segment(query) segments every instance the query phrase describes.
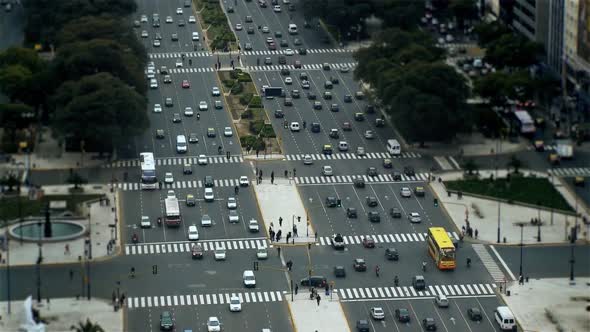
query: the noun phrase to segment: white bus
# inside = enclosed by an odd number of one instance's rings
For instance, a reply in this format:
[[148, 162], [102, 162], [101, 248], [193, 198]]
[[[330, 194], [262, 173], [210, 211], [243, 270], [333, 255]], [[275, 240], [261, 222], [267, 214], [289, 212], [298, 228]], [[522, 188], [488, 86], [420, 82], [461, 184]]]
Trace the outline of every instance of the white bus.
[[526, 135], [530, 135], [534, 134], [536, 130], [534, 122], [532, 118], [528, 112], [524, 110], [515, 110], [514, 114], [516, 118], [517, 124], [519, 128], [521, 134]]
[[145, 190], [146, 189], [157, 189], [158, 185], [158, 182], [156, 174], [155, 161], [153, 153], [149, 152], [140, 152], [141, 176], [141, 189]]
[[401, 146], [399, 142], [395, 139], [388, 139], [387, 142], [387, 151], [392, 155], [400, 155], [401, 153]]
[[165, 199], [165, 224], [169, 227], [178, 227], [181, 223], [181, 219], [179, 203], [178, 199], [175, 197], [169, 197]]

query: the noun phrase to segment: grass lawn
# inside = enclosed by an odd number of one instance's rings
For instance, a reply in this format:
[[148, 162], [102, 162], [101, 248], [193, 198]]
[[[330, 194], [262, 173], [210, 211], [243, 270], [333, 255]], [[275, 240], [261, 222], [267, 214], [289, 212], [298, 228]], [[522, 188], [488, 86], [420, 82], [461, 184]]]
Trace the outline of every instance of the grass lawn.
[[63, 200], [67, 201], [67, 209], [71, 211], [75, 211], [76, 207], [79, 203], [95, 199], [103, 196], [94, 194], [92, 195], [55, 195], [45, 196], [40, 200], [30, 200], [26, 197], [7, 197], [0, 200], [0, 221], [17, 219], [19, 216], [18, 199], [20, 199], [21, 210], [21, 214], [23, 217], [28, 216], [39, 216], [44, 215], [42, 211], [49, 201], [54, 201]]
[[492, 181], [488, 179], [462, 180], [444, 182], [447, 188], [454, 191], [459, 191], [508, 200], [515, 202], [519, 202], [551, 208], [569, 211], [574, 211], [566, 201], [547, 179], [543, 178], [523, 177], [514, 177], [513, 175], [508, 183], [505, 178]]

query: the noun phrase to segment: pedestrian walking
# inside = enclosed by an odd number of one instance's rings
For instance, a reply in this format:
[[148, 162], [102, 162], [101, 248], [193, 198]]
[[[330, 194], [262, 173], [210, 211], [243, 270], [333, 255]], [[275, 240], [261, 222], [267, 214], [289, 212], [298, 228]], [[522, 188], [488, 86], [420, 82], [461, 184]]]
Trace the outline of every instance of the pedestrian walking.
[[125, 304], [125, 301], [126, 297], [125, 293], [122, 293], [120, 297], [120, 301], [122, 308]]
[[272, 225], [270, 226], [269, 227], [268, 233], [271, 234], [272, 232]]
[[519, 283], [519, 285], [524, 285], [523, 277], [521, 274], [518, 279]]
[[64, 255], [70, 255], [70, 249], [69, 244], [65, 244], [64, 249]]
[[293, 172], [293, 177], [297, 176], [296, 175], [296, 170], [294, 167]]
[[74, 276], [74, 272], [71, 268], [69, 271], [70, 282], [71, 281], [72, 281]]
[[293, 231], [294, 237], [298, 237], [298, 234], [297, 227], [295, 224], [293, 227]]
[[298, 284], [295, 284], [295, 295], [299, 294], [298, 293], [298, 288], [299, 290]]
[[289, 177], [288, 176], [288, 171], [286, 170], [285, 169], [284, 174], [285, 178]]
[[478, 237], [478, 231], [479, 230], [475, 229], [475, 239], [479, 238]]
[[115, 291], [113, 291], [112, 296], [112, 304], [114, 305], [116, 301], [117, 297]]
[[319, 294], [317, 294], [316, 297], [317, 304], [319, 307], [321, 299], [321, 298]]
[[281, 240], [280, 239], [282, 235], [282, 230], [278, 229], [280, 230], [276, 233], [276, 240], [277, 242]]
[[288, 245], [289, 240], [291, 236], [291, 232], [289, 232], [286, 237], [286, 242]]
[[282, 227], [282, 223], [283, 219], [282, 217], [279, 217], [279, 227]]

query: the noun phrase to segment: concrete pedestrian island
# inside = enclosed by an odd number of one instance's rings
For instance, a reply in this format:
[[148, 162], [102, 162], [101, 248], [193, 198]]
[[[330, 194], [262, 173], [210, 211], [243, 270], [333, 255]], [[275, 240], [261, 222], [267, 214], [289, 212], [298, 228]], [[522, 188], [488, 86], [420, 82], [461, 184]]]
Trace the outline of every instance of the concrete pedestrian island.
[[[286, 237], [290, 231], [293, 235], [289, 240], [289, 244], [301, 244], [315, 241], [315, 234], [311, 224], [307, 226], [307, 216], [306, 211], [294, 181], [283, 178], [276, 177], [272, 185], [269, 179], [264, 179], [262, 183], [254, 186], [254, 189], [261, 213], [263, 219], [261, 225], [263, 225], [267, 236], [271, 227], [276, 234], [281, 230], [282, 235], [279, 243], [286, 244]], [[294, 227], [296, 228], [298, 235], [294, 235]], [[282, 218], [282, 224], [278, 223], [280, 218]]]
[[293, 323], [296, 331], [307, 331], [312, 332], [316, 331], [323, 332], [349, 332], [351, 331], [339, 300], [337, 293], [332, 293], [332, 298], [320, 289], [320, 295], [321, 299], [319, 305], [316, 300], [310, 300], [310, 292], [306, 290], [294, 296], [294, 301], [291, 301], [290, 295], [286, 298], [292, 318]]

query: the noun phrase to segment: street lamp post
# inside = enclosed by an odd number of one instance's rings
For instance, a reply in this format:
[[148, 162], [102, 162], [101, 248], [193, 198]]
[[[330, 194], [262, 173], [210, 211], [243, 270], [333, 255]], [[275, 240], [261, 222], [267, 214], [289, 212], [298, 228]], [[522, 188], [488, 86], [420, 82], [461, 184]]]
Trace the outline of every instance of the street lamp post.
[[42, 251], [41, 237], [42, 235], [42, 224], [40, 220], [38, 223], [38, 246], [39, 250], [38, 253], [38, 257], [36, 266], [37, 278], [37, 299], [38, 303], [41, 303], [41, 273]]
[[521, 276], [522, 278], [523, 272], [523, 231], [524, 223], [520, 222], [522, 223], [517, 224], [520, 226], [520, 255], [519, 274], [519, 280]]
[[574, 284], [575, 283], [574, 278], [574, 268], [575, 260], [574, 251], [575, 243], [577, 236], [577, 228], [572, 228], [570, 234], [570, 284]]
[[[501, 239], [501, 228], [500, 230], [501, 224], [500, 225], [501, 217], [501, 202], [498, 198], [497, 203], [498, 201], [498, 210], [497, 231], [497, 243], [500, 243]], [[500, 146], [500, 141], [499, 139], [496, 143], [495, 158], [495, 180], [498, 181], [498, 154]]]
[[[92, 235], [91, 226], [91, 215], [89, 211], [88, 216], [89, 235], [88, 239], [87, 260], [86, 258], [87, 280], [87, 299], [91, 301], [91, 292], [90, 275], [91, 271], [90, 267], [91, 263], [90, 262], [92, 258], [92, 250], [91, 233]], [[90, 207], [90, 204], [88, 204], [88, 207]]]

